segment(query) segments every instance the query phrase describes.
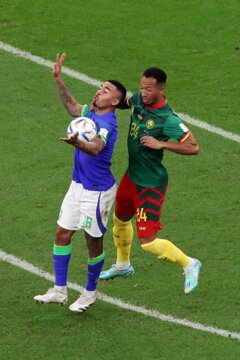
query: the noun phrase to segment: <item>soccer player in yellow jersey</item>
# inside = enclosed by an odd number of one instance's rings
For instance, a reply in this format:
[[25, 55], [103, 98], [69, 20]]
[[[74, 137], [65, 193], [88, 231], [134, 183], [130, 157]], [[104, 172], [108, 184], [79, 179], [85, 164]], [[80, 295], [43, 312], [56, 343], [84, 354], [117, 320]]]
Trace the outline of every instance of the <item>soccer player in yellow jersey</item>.
[[[128, 168], [122, 178], [117, 192], [114, 219], [113, 235], [115, 245], [117, 249], [117, 262], [109, 269], [101, 272], [100, 279], [106, 280], [121, 276], [129, 276], [133, 274], [134, 270], [130, 262], [130, 252], [133, 235], [133, 228], [130, 220], [136, 215], [136, 226], [139, 239], [143, 250], [154, 254], [157, 258], [179, 264], [183, 268], [185, 276], [184, 292], [189, 293], [197, 287], [200, 269], [202, 264], [199, 260], [188, 256], [171, 242], [158, 237], [158, 231], [162, 229], [160, 216], [168, 183], [168, 176], [166, 168], [162, 165], [163, 152], [165, 150], [184, 155], [197, 155], [199, 151], [199, 146], [195, 138], [179, 117], [175, 114], [169, 105], [164, 93], [167, 76], [165, 72], [158, 68], [150, 68], [144, 71], [141, 81], [140, 90], [127, 100], [125, 108], [132, 108], [128, 137], [128, 151], [129, 161]], [[177, 141], [168, 141], [172, 138]]]

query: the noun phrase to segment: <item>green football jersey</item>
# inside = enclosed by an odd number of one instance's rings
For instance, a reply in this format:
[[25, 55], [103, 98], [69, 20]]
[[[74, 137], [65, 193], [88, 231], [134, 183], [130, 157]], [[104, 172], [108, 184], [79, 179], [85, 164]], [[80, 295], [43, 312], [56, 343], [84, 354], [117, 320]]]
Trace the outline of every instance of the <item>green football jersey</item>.
[[180, 141], [186, 137], [190, 130], [183, 124], [181, 119], [176, 115], [166, 101], [164, 105], [158, 108], [151, 107], [147, 107], [143, 104], [141, 93], [137, 91], [128, 101], [132, 109], [131, 119], [129, 128], [128, 141], [129, 162], [128, 173], [131, 180], [137, 184], [146, 187], [155, 187], [160, 186], [164, 187], [168, 181], [168, 176], [167, 171], [162, 164], [163, 154], [163, 149], [155, 150], [141, 144], [140, 139], [144, 135], [152, 136], [160, 141], [167, 141], [171, 138]]

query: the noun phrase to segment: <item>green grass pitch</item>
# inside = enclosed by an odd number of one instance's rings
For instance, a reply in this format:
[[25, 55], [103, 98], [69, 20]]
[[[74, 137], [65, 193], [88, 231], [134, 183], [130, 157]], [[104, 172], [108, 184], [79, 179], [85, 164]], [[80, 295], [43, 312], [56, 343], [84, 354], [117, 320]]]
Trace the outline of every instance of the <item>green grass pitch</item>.
[[[56, 52], [67, 52], [66, 66], [98, 80], [115, 78], [125, 83], [129, 91], [137, 90], [142, 72], [147, 67], [156, 65], [165, 69], [168, 75], [167, 98], [175, 110], [239, 135], [240, 131], [239, 90], [240, 86], [239, 73], [240, 48], [239, 35], [239, 0], [201, 1], [123, 1], [116, 3], [109, 0], [103, 1], [60, 0], [59, 2], [20, 0], [6, 1], [0, 0], [0, 41], [54, 62]], [[114, 298], [192, 322], [240, 333], [239, 318], [240, 305], [239, 274], [239, 143], [190, 125], [202, 148], [198, 157], [185, 157], [165, 152], [164, 163], [169, 172], [170, 182], [162, 217], [164, 228], [160, 237], [170, 239], [188, 254], [200, 258], [203, 263], [199, 289], [187, 297], [183, 292], [183, 278], [181, 269], [175, 265], [158, 261], [149, 254], [143, 253], [135, 236], [132, 251], [132, 263], [136, 271], [132, 278], [99, 283], [99, 291]], [[1, 145], [0, 206], [0, 250], [27, 261], [49, 273], [53, 273], [51, 256], [57, 217], [61, 202], [70, 182], [72, 165], [72, 148], [60, 142], [59, 137], [65, 134], [70, 119], [60, 102], [50, 69], [0, 50]], [[80, 316], [70, 313], [67, 306], [38, 306], [32, 297], [52, 286], [50, 282], [4, 261], [0, 261], [0, 287], [1, 295], [0, 318], [0, 353], [2, 358], [32, 360], [55, 359], [112, 360], [205, 359], [238, 360], [240, 351], [240, 341], [165, 322], [98, 300], [93, 307]], [[70, 266], [69, 280], [83, 286], [86, 278], [87, 251], [83, 235], [80, 231], [73, 240], [74, 251]], [[119, 136], [113, 160], [112, 169], [118, 182], [127, 165], [126, 141], [129, 113], [118, 111]], [[64, 75], [65, 83], [80, 102], [88, 103], [95, 91], [95, 87]], [[111, 233], [111, 218], [105, 238], [106, 267], [114, 263], [115, 253]], [[69, 303], [78, 297], [77, 291], [69, 290]]]

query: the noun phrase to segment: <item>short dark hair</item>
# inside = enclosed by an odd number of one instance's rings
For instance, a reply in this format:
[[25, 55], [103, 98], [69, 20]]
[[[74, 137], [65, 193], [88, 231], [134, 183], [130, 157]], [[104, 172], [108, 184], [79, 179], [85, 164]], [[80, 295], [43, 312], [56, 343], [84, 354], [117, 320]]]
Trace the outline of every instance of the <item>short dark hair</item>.
[[157, 67], [153, 67], [146, 69], [143, 74], [143, 76], [147, 77], [147, 78], [151, 77], [156, 79], [158, 83], [166, 83], [167, 77], [166, 73], [161, 69]]
[[127, 93], [126, 89], [123, 84], [116, 80], [106, 80], [109, 82], [113, 84], [118, 90], [121, 94], [121, 96], [119, 104], [118, 103], [117, 107], [121, 107], [121, 105], [124, 101], [126, 97], [126, 93]]

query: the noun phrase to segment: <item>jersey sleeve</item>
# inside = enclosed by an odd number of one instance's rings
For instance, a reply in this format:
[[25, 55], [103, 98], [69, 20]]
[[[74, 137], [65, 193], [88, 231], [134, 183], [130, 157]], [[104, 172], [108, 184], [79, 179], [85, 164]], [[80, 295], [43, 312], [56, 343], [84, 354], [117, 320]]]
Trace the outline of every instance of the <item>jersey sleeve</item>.
[[98, 124], [99, 129], [97, 134], [96, 136], [100, 137], [106, 144], [113, 131], [113, 129], [111, 125], [105, 122], [102, 122]]
[[168, 137], [168, 138], [172, 138], [178, 141], [178, 142], [182, 142], [187, 139], [190, 134], [190, 130], [188, 128], [176, 114], [173, 114], [169, 116], [164, 125], [164, 127], [163, 131], [164, 135]]

